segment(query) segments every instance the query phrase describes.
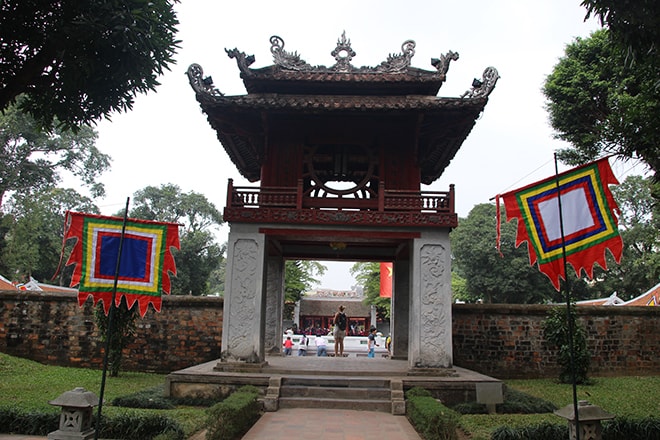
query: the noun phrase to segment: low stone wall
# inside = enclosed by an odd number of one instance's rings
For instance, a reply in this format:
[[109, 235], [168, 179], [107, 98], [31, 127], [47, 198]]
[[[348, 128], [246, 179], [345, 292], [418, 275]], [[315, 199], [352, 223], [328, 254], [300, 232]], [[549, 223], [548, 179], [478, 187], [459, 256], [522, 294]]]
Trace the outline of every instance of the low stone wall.
[[[557, 362], [557, 350], [549, 348], [542, 335], [542, 323], [553, 306], [537, 305], [458, 305], [453, 306], [453, 344], [454, 364], [502, 379], [515, 378], [556, 377], [559, 369]], [[597, 376], [630, 375], [657, 375], [660, 371], [660, 307], [581, 306], [576, 308], [579, 321], [587, 333], [588, 348], [592, 354], [591, 375]]]
[[[512, 378], [555, 377], [559, 369], [556, 350], [549, 348], [542, 336], [541, 324], [552, 306], [532, 305], [453, 305], [453, 352], [456, 365], [501, 379]], [[98, 368], [102, 363], [102, 353], [90, 299], [80, 309], [75, 294], [32, 292], [0, 291], [0, 352], [31, 359], [47, 364], [67, 366]], [[220, 358], [221, 344], [223, 299], [214, 297], [164, 296], [161, 314], [150, 309], [145, 318], [137, 318], [138, 332], [136, 339], [125, 352], [123, 369], [127, 370], [169, 372]], [[629, 307], [599, 306], [595, 307], [578, 307], [578, 315], [587, 332], [589, 349], [592, 353], [592, 375], [657, 375], [660, 370], [660, 307]]]
[[[78, 306], [76, 294], [57, 293], [0, 291], [0, 352], [34, 360], [46, 364], [90, 368], [97, 368], [102, 365], [102, 344], [99, 340], [95, 323], [91, 298], [82, 307]], [[137, 318], [137, 336], [124, 353], [122, 369], [132, 371], [169, 372], [219, 358], [221, 349], [222, 317], [223, 299], [214, 297], [164, 296], [161, 313], [156, 313], [151, 307], [144, 318]]]

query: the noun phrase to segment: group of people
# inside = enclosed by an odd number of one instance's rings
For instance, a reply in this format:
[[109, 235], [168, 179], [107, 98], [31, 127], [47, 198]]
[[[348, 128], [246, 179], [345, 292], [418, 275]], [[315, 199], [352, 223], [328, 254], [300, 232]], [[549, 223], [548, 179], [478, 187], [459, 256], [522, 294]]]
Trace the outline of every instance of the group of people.
[[[334, 357], [344, 357], [344, 340], [346, 336], [348, 319], [345, 313], [345, 305], [340, 305], [337, 312], [334, 316], [333, 321], [334, 353]], [[380, 345], [376, 341], [376, 327], [372, 326], [369, 333], [367, 346], [368, 352], [368, 357], [375, 358], [375, 347]], [[324, 335], [317, 335], [315, 341], [317, 356], [327, 356], [327, 341]], [[298, 345], [298, 356], [305, 356], [309, 345], [309, 338], [303, 333]], [[283, 344], [284, 349], [283, 352], [284, 356], [288, 356], [292, 355], [293, 347], [293, 341], [289, 335]]]

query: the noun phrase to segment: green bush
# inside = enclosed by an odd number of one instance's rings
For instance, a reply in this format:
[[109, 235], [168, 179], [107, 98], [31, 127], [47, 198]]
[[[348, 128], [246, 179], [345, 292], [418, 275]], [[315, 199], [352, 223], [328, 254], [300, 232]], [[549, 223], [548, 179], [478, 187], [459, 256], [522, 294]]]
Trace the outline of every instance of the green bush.
[[602, 436], [603, 440], [617, 440], [621, 439], [632, 440], [660, 440], [660, 418], [647, 417], [642, 419], [617, 418], [603, 423], [603, 431]]
[[[660, 418], [629, 419], [625, 418], [619, 418], [603, 423], [602, 440], [660, 440]], [[568, 436], [568, 423], [560, 425], [549, 423], [545, 423], [531, 426], [518, 428], [504, 427], [497, 428], [491, 435], [491, 440], [524, 440], [528, 439], [541, 440], [565, 440]]]
[[104, 438], [142, 440], [152, 440], [157, 436], [162, 439], [164, 435], [169, 440], [182, 440], [186, 437], [183, 428], [175, 421], [165, 416], [157, 414], [147, 414], [123, 413], [109, 417], [103, 416], [99, 437]]
[[448, 408], [430, 396], [416, 388], [413, 388], [406, 393], [406, 415], [411, 423], [424, 439], [429, 440], [457, 440], [457, 435], [458, 422], [460, 417], [459, 414]]
[[[571, 351], [569, 342], [569, 323], [567, 317], [566, 309], [561, 307], [556, 307], [549, 312], [548, 316], [542, 323], [544, 337], [551, 345], [559, 348], [558, 361], [562, 369], [559, 374], [559, 380], [563, 383], [573, 383], [573, 370], [571, 367]], [[583, 327], [577, 322], [576, 317], [575, 306], [571, 304], [569, 315], [573, 323], [573, 349], [574, 357], [573, 362], [575, 370], [575, 382], [578, 384], [584, 384], [588, 383], [588, 372], [591, 360], [591, 355], [587, 348], [586, 333]]]
[[[496, 412], [499, 414], [537, 414], [550, 413], [557, 409], [556, 405], [546, 400], [532, 396], [526, 393], [505, 387], [503, 395], [504, 402], [496, 405]], [[461, 414], [487, 414], [488, 410], [486, 405], [475, 402], [459, 403], [451, 408]]]
[[60, 413], [57, 411], [26, 411], [15, 408], [7, 407], [0, 407], [0, 432], [9, 433], [17, 433], [29, 435], [45, 435], [58, 429]]
[[207, 425], [207, 440], [231, 440], [240, 439], [260, 417], [260, 405], [257, 399], [259, 395], [259, 389], [253, 386], [243, 386], [224, 400], [208, 409]]
[[540, 424], [518, 428], [504, 427], [497, 428], [491, 435], [491, 440], [526, 440], [530, 439], [539, 440], [566, 440], [569, 434], [568, 425], [559, 425], [551, 423], [544, 423]]
[[172, 400], [164, 397], [164, 385], [160, 385], [155, 387], [150, 388], [125, 396], [118, 397], [112, 400], [112, 405], [114, 406], [134, 408], [153, 409], [174, 409], [175, 405]]
[[[103, 438], [112, 438], [138, 440], [151, 440], [157, 435], [167, 435], [161, 440], [184, 440], [184, 431], [177, 422], [165, 416], [160, 415], [130, 414], [126, 413], [112, 416], [102, 416], [102, 425], [99, 435]], [[0, 432], [31, 435], [45, 435], [58, 429], [59, 425], [60, 412], [32, 411], [27, 411], [6, 407], [0, 407]], [[93, 422], [93, 428], [97, 424]]]

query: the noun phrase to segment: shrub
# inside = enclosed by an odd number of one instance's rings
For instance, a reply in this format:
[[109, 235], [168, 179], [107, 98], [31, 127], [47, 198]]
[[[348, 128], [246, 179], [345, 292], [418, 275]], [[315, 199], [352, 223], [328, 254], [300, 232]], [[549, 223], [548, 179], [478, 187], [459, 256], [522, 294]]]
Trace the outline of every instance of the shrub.
[[[563, 383], [572, 383], [573, 379], [573, 374], [571, 366], [571, 351], [569, 341], [569, 327], [565, 308], [559, 307], [552, 309], [549, 313], [547, 318], [542, 322], [544, 336], [550, 344], [556, 346], [559, 350], [558, 362], [561, 366], [561, 370], [559, 374], [559, 380]], [[569, 316], [573, 323], [573, 347], [574, 357], [573, 362], [575, 370], [575, 382], [578, 384], [584, 384], [588, 382], [588, 372], [590, 365], [591, 355], [587, 348], [587, 342], [584, 328], [576, 321], [575, 305], [571, 305]]]
[[59, 426], [59, 421], [60, 413], [54, 411], [50, 412], [40, 411], [26, 411], [15, 408], [5, 407], [0, 407], [0, 432], [13, 433], [18, 433], [30, 435], [46, 435], [50, 432], [57, 430]]
[[[551, 402], [535, 397], [523, 392], [506, 387], [504, 390], [504, 403], [495, 405], [497, 414], [535, 414], [550, 413], [557, 409], [557, 406]], [[456, 404], [452, 409], [461, 414], [488, 414], [487, 405], [474, 402]]]
[[130, 395], [118, 397], [112, 400], [112, 405], [114, 406], [134, 408], [153, 409], [174, 409], [175, 405], [172, 400], [164, 397], [164, 385], [161, 385], [143, 390]]
[[260, 417], [260, 406], [258, 400], [259, 392], [258, 388], [251, 386], [243, 386], [220, 403], [213, 405], [208, 411], [207, 424], [207, 433], [206, 438], [209, 440], [231, 440], [240, 439]]
[[649, 418], [638, 419], [618, 418], [603, 423], [603, 429], [602, 436], [603, 440], [616, 440], [620, 439], [633, 440], [660, 440], [660, 418], [647, 417]]
[[417, 388], [413, 388], [406, 393], [406, 415], [411, 423], [424, 439], [431, 440], [456, 440], [457, 436], [456, 431], [458, 427], [459, 415], [439, 402], [429, 395], [425, 395], [429, 391]]
[[109, 417], [103, 416], [99, 437], [104, 438], [129, 439], [136, 440], [152, 440], [157, 436], [173, 440], [182, 440], [186, 437], [183, 428], [175, 421], [164, 415], [152, 414], [123, 413]]
[[518, 428], [504, 427], [497, 428], [491, 435], [491, 440], [525, 440], [529, 439], [540, 440], [563, 440], [567, 439], [569, 435], [568, 426], [549, 423], [546, 422], [541, 424]]
[[[104, 438], [112, 438], [138, 440], [151, 440], [157, 435], [167, 435], [161, 440], [183, 440], [185, 435], [183, 430], [177, 422], [165, 416], [160, 415], [130, 414], [126, 413], [112, 416], [102, 416], [102, 425], [99, 435]], [[15, 433], [30, 435], [45, 435], [58, 429], [59, 425], [60, 412], [27, 411], [6, 407], [0, 407], [0, 432]], [[93, 428], [97, 424], [93, 422]]]

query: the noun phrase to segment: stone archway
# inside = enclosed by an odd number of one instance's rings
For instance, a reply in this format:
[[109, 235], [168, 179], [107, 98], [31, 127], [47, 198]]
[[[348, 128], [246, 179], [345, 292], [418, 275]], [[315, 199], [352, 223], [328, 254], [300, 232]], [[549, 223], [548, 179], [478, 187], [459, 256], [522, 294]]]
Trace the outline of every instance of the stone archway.
[[[367, 227], [355, 228], [319, 226], [293, 229], [264, 224], [232, 224], [229, 243], [222, 347], [224, 359], [231, 362], [263, 363], [269, 352], [279, 352], [282, 332], [282, 311], [284, 299], [284, 259], [330, 259], [376, 261], [394, 261], [393, 307], [391, 321], [395, 359], [407, 359], [411, 368], [444, 368], [452, 366], [451, 342], [451, 295], [449, 229], [437, 228], [397, 228]], [[346, 244], [339, 255], [329, 244], [340, 242]]]

